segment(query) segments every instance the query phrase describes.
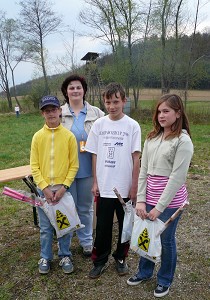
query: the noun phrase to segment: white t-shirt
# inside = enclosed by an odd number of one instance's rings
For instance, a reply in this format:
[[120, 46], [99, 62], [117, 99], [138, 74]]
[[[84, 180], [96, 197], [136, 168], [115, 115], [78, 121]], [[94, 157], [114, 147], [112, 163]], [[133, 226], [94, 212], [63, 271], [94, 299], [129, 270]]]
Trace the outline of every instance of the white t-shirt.
[[114, 121], [107, 116], [102, 117], [95, 121], [89, 134], [86, 145], [86, 150], [97, 155], [96, 172], [97, 179], [100, 195], [101, 197], [116, 198], [113, 188], [116, 188], [123, 198], [127, 199], [132, 182], [132, 175], [133, 165], [132, 154], [137, 151], [141, 152], [141, 130], [139, 124], [134, 120], [126, 115], [125, 115], [120, 120]]

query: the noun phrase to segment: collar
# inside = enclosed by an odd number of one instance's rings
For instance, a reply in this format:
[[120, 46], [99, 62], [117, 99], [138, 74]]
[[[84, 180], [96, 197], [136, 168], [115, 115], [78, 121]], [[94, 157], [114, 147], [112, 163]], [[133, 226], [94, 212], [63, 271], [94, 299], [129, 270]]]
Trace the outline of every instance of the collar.
[[[84, 106], [80, 111], [80, 113], [87, 114], [87, 106], [85, 102]], [[71, 108], [69, 104], [68, 103], [68, 107], [71, 114], [74, 115], [74, 111], [72, 107]]]

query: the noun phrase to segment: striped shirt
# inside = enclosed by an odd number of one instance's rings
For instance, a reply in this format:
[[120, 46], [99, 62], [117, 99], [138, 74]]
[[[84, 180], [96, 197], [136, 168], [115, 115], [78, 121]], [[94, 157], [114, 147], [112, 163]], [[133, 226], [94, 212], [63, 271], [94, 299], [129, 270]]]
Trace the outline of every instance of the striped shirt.
[[[155, 206], [160, 198], [166, 186], [169, 179], [168, 177], [164, 176], [154, 176], [148, 175], [147, 180], [147, 182], [146, 203]], [[177, 208], [181, 206], [185, 201], [187, 201], [188, 194], [185, 183], [183, 184], [179, 190], [177, 192], [175, 196], [172, 200], [168, 206], [168, 208]]]

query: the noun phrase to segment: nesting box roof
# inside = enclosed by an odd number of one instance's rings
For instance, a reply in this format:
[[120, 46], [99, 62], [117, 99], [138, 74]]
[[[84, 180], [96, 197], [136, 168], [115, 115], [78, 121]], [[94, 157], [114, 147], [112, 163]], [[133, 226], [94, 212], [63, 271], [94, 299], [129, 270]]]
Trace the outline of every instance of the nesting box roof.
[[82, 60], [91, 61], [97, 59], [95, 58], [99, 57], [99, 54], [94, 52], [89, 52], [82, 58], [80, 59]]

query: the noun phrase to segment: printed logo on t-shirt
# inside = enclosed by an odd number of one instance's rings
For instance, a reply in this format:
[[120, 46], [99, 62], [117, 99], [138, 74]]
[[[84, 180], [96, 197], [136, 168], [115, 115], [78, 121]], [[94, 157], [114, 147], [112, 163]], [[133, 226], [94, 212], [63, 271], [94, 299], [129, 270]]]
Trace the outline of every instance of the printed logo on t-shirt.
[[115, 148], [113, 147], [108, 147], [108, 151], [107, 156], [108, 159], [113, 159], [114, 158], [114, 154]]
[[121, 142], [117, 142], [113, 145], [122, 147], [123, 145], [123, 143]]

